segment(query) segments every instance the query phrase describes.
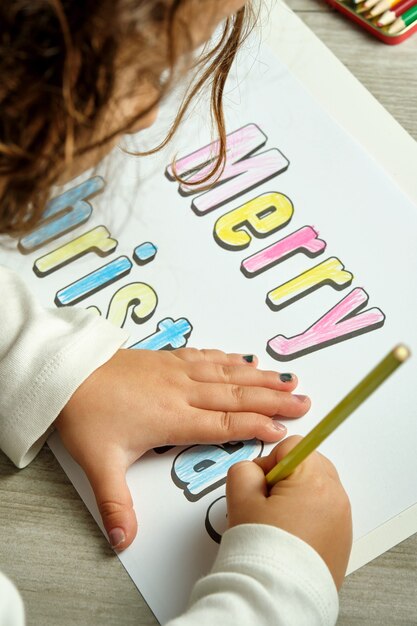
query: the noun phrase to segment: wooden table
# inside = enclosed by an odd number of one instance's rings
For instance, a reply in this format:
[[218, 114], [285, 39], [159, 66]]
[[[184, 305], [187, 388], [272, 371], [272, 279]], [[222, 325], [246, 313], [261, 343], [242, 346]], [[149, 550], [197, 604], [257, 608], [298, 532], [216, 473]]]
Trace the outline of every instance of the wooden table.
[[[26, 607], [28, 624], [38, 626], [67, 626], [75, 624], [105, 626], [149, 625], [157, 623], [124, 569], [109, 547], [88, 511], [50, 451], [46, 446], [31, 465], [23, 470], [18, 470], [0, 452], [0, 568], [14, 580], [22, 593]], [[417, 139], [417, 35], [397, 46], [385, 46], [318, 0], [288, 0], [289, 5], [390, 112], [413, 137]], [[341, 593], [339, 625], [417, 625], [417, 534], [347, 578]], [[395, 416], [393, 416], [393, 434], [395, 434]]]

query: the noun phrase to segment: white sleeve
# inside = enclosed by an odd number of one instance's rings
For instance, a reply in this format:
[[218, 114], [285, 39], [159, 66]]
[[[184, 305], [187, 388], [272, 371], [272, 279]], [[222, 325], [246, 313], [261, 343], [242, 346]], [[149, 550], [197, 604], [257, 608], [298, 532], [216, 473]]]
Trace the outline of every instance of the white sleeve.
[[300, 539], [280, 529], [268, 525], [248, 524], [235, 527], [227, 531], [223, 536], [217, 557], [210, 573], [195, 584], [191, 596], [188, 610], [181, 616], [169, 622], [166, 626], [254, 626], [332, 626], [336, 623], [338, 612], [338, 594], [331, 574], [321, 557], [307, 544]]
[[25, 622], [24, 608], [22, 600], [16, 588], [8, 578], [0, 572], [0, 625], [11, 626], [24, 626]]
[[47, 309], [41, 307], [20, 278], [10, 270], [0, 267], [0, 449], [19, 467], [24, 467], [34, 458], [52, 430], [51, 425], [76, 389], [92, 372], [109, 359], [122, 345], [128, 336], [126, 332], [85, 310], [73, 308]]

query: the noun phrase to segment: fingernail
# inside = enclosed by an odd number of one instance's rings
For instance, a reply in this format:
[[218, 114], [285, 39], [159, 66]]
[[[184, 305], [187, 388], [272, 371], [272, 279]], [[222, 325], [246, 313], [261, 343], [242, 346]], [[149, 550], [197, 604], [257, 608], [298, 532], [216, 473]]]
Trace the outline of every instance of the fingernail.
[[279, 377], [281, 381], [281, 382], [285, 383], [286, 382], [291, 382], [293, 379], [293, 377], [291, 373], [281, 373]]
[[305, 402], [307, 400], [307, 396], [305, 395], [293, 394], [293, 397], [298, 399], [301, 402]]
[[272, 418], [272, 423], [274, 428], [279, 431], [284, 432], [287, 430], [285, 425], [284, 425], [277, 420], [273, 419]]
[[108, 534], [111, 547], [113, 548], [117, 548], [120, 544], [124, 542], [126, 538], [124, 531], [120, 528], [115, 528], [111, 530], [110, 530]]
[[254, 360], [254, 355], [252, 354], [250, 355], [245, 355], [242, 357], [244, 361], [246, 361], [248, 363], [252, 363]]

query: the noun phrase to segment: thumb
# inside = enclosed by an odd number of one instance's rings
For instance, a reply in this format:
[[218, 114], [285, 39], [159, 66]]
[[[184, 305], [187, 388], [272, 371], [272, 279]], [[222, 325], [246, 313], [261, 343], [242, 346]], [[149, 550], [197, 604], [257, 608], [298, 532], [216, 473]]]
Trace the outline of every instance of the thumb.
[[106, 459], [106, 463], [89, 470], [87, 474], [96, 498], [99, 511], [112, 548], [123, 550], [131, 544], [137, 533], [137, 522], [132, 499], [126, 480], [126, 467], [120, 461], [109, 456]]
[[228, 472], [226, 486], [226, 491], [228, 506], [228, 515], [233, 517], [233, 512], [242, 510], [252, 506], [256, 507], [260, 500], [264, 500], [267, 496], [267, 489], [264, 472], [258, 465], [251, 461], [242, 461], [231, 466]]
[[257, 458], [254, 462], [264, 471], [265, 475], [271, 470], [302, 440], [302, 437], [297, 435], [286, 437], [286, 438], [273, 448], [273, 449], [268, 456], [261, 457]]

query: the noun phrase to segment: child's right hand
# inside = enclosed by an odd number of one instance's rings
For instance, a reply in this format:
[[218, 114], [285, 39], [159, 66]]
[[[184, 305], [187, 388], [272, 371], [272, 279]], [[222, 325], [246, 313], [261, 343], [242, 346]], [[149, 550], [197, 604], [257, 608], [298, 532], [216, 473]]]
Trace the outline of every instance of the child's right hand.
[[233, 465], [229, 470], [227, 481], [228, 527], [248, 523], [268, 524], [282, 529], [300, 538], [314, 548], [326, 563], [334, 579], [337, 589], [341, 587], [348, 563], [352, 542], [352, 525], [350, 503], [334, 466], [328, 459], [315, 451], [287, 478], [279, 482], [268, 492], [265, 476], [296, 444], [302, 438], [293, 436], [278, 444], [269, 455], [253, 462], [246, 461]]

